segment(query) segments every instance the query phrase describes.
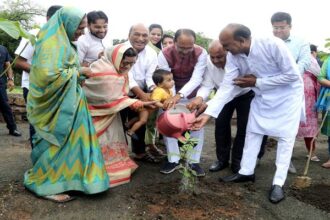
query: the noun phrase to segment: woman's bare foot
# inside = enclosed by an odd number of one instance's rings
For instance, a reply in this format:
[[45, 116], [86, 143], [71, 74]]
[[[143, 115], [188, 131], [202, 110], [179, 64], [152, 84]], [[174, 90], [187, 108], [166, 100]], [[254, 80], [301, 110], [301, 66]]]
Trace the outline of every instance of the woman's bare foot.
[[322, 167], [325, 168], [330, 169], [330, 158], [328, 161], [322, 164]]
[[54, 202], [61, 203], [67, 202], [75, 199], [75, 197], [73, 197], [67, 194], [55, 194], [57, 195], [53, 195], [43, 196], [43, 198]]

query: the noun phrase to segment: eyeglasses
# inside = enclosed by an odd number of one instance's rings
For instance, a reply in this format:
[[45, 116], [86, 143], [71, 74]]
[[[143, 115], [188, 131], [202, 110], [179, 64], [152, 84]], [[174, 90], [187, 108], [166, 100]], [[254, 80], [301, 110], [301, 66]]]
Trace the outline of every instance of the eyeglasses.
[[125, 67], [129, 65], [130, 66], [132, 66], [136, 63], [134, 62], [125, 62], [125, 61], [120, 64], [124, 67]]
[[289, 28], [291, 26], [287, 25], [285, 26], [272, 26], [273, 30], [284, 30]]
[[195, 49], [193, 48], [195, 47], [187, 48], [176, 46], [176, 49], [181, 52], [191, 52]]

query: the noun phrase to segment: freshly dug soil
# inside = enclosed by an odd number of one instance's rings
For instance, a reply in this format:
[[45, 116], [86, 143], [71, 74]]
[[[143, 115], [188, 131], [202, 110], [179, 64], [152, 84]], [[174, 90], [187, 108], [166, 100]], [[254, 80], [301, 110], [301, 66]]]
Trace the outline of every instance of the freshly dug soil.
[[310, 187], [299, 190], [292, 190], [290, 194], [291, 194], [297, 199], [305, 203], [307, 203], [313, 206], [323, 210], [329, 213], [330, 213], [330, 185], [324, 184], [317, 184], [310, 186]]
[[132, 192], [130, 199], [136, 202], [135, 211], [141, 219], [254, 219], [255, 217], [251, 211], [250, 208], [256, 205], [247, 202], [247, 194], [253, 193], [255, 187], [251, 184], [242, 185], [232, 184], [226, 184], [215, 181], [210, 182], [209, 179], [207, 182], [202, 179], [196, 184], [195, 192], [191, 193], [183, 192], [180, 191], [180, 179], [168, 183], [160, 182], [138, 188], [135, 192]]

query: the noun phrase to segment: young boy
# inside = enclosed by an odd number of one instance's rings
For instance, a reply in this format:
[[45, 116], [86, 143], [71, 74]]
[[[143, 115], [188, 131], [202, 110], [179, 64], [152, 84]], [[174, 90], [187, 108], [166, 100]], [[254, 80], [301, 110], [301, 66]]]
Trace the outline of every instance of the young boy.
[[[157, 86], [153, 91], [151, 95], [151, 99], [157, 102], [154, 104], [159, 108], [163, 108], [163, 102], [169, 98], [172, 97], [172, 93], [171, 89], [172, 89], [174, 85], [173, 74], [169, 71], [161, 69], [157, 69], [154, 73], [153, 76], [153, 80], [154, 82]], [[139, 112], [139, 118], [134, 118], [127, 123], [126, 127], [130, 128], [127, 131], [127, 135], [131, 136], [132, 138], [138, 140], [138, 136], [134, 132], [139, 129], [142, 125], [146, 124], [147, 121], [150, 114], [155, 111], [155, 109], [147, 110], [148, 109], [144, 109]]]

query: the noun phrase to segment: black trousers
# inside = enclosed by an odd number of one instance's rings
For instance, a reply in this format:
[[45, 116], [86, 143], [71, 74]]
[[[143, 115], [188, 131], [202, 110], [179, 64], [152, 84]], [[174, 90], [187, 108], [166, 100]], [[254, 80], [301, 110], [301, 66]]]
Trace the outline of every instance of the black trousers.
[[[30, 124], [29, 125], [29, 131], [30, 139], [29, 137], [31, 147], [33, 148], [32, 138], [35, 133], [35, 131], [34, 127]], [[23, 90], [23, 96], [26, 104], [27, 106], [27, 98], [29, 90], [28, 89], [24, 87]]]
[[7, 87], [5, 83], [0, 82], [0, 110], [7, 125], [7, 129], [8, 127], [9, 131], [13, 131], [17, 129], [16, 123], [15, 123], [13, 115], [12, 110], [8, 102], [8, 98], [6, 90]]
[[[250, 104], [254, 96], [254, 92], [251, 91], [243, 95], [235, 98], [233, 100], [226, 104], [216, 120], [215, 129], [216, 151], [217, 157], [219, 161], [225, 164], [229, 162], [231, 152], [232, 159], [231, 163], [232, 168], [239, 169], [242, 156], [246, 133], [246, 129], [250, 108]], [[232, 142], [231, 135], [231, 121], [233, 113], [236, 108], [237, 115], [237, 131], [236, 136], [234, 140], [232, 150], [231, 149]]]
[[[144, 139], [145, 139], [145, 132], [146, 128], [145, 125], [144, 125], [135, 132], [139, 139], [140, 140], [135, 140], [131, 138], [131, 140], [132, 152], [136, 154], [142, 154], [146, 152], [146, 147]], [[139, 116], [137, 112], [134, 111], [129, 108], [126, 108], [121, 111], [120, 112], [123, 125], [126, 121]]]

